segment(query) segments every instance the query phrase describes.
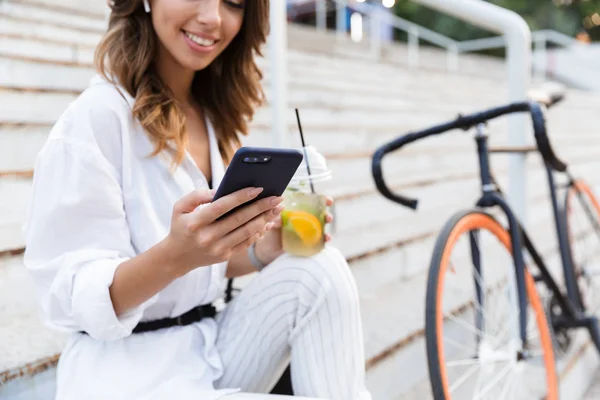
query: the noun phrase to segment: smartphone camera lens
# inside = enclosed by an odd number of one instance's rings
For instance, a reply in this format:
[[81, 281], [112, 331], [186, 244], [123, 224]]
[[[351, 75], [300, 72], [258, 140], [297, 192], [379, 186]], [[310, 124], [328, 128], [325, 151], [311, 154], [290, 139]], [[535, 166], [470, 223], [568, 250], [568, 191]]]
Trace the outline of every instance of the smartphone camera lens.
[[251, 162], [251, 158], [249, 157], [245, 157], [243, 161], [247, 163]]

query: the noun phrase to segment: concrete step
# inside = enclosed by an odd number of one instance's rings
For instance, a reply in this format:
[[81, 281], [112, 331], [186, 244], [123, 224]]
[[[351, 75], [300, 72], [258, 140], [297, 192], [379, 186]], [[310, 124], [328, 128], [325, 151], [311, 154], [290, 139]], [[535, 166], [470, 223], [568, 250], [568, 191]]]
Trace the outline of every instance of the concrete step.
[[68, 16], [82, 16], [92, 20], [105, 20], [108, 15], [109, 9], [106, 4], [102, 2], [98, 3], [90, 3], [84, 0], [12, 0], [6, 0], [13, 3], [17, 3], [64, 14]]
[[[435, 87], [437, 96], [454, 93], [453, 100], [460, 101], [464, 93], [452, 89], [468, 82], [465, 78], [451, 81], [437, 79], [428, 74], [391, 74], [387, 76], [372, 73], [372, 70], [365, 69], [356, 71], [330, 63], [326, 58], [290, 52], [289, 57], [290, 78], [292, 83], [315, 85], [331, 89], [330, 84], [335, 84], [337, 89], [346, 90], [350, 88], [360, 88], [364, 95], [370, 93], [388, 98], [394, 96], [397, 102], [398, 90], [412, 92], [411, 100], [432, 97], [432, 93], [424, 89], [422, 96], [415, 88]], [[12, 61], [18, 64], [20, 69], [26, 70], [30, 80], [26, 82], [28, 87], [37, 87], [45, 89], [70, 89], [81, 91], [88, 85], [75, 82], [65, 86], [60, 81], [54, 82], [41, 79], [39, 70], [46, 68], [48, 64], [53, 65], [58, 76], [67, 75], [74, 68], [78, 67], [92, 71], [92, 48], [59, 43], [48, 46], [46, 42], [21, 38], [14, 38], [14, 34], [8, 38], [3, 46], [6, 60], [2, 62], [9, 65]], [[480, 80], [479, 85], [480, 97], [488, 98], [499, 98], [495, 91], [489, 90], [496, 82]], [[265, 89], [269, 90], [269, 70], [264, 60], [257, 59], [266, 73]], [[76, 64], [70, 63], [82, 57], [87, 58], [87, 63]], [[368, 98], [363, 104], [369, 104]], [[12, 81], [7, 75], [6, 80]]]
[[34, 126], [24, 127], [15, 126], [11, 127], [0, 128], [0, 173], [4, 173], [22, 171], [30, 171], [33, 169], [37, 155], [40, 150], [47, 139], [49, 131], [49, 127], [44, 126], [38, 127]]
[[53, 64], [52, 63], [44, 64], [36, 63], [20, 59], [15, 59], [7, 57], [0, 57], [0, 87], [43, 92], [69, 92], [74, 100], [75, 94], [84, 90], [89, 84], [90, 80], [95, 74], [94, 69], [90, 67], [83, 68], [78, 66]]
[[90, 65], [93, 63], [94, 53], [94, 48], [90, 46], [72, 44], [68, 44], [51, 41], [41, 40], [32, 40], [25, 35], [13, 34], [0, 34], [0, 54], [7, 56], [23, 58], [36, 60], [41, 58], [48, 61], [52, 61], [58, 63], [74, 63]]
[[52, 357], [61, 351], [65, 342], [64, 336], [50, 330], [42, 324], [40, 317], [40, 309], [36, 292], [33, 282], [22, 264], [21, 257], [2, 257], [0, 261], [0, 315], [3, 322], [0, 328], [0, 355], [0, 387], [6, 376], [6, 372], [20, 367], [25, 364]]
[[[361, 110], [329, 108], [319, 107], [312, 104], [298, 101], [295, 105], [301, 109], [302, 120], [308, 132], [322, 130], [326, 131], [343, 132], [349, 130], [394, 130], [400, 134], [412, 128], [423, 127], [455, 118], [460, 109], [443, 108], [443, 107], [429, 109], [417, 108], [407, 113], [391, 113], [384, 110], [374, 109], [361, 112]], [[75, 99], [76, 95], [69, 92], [44, 91], [40, 92], [34, 90], [24, 89], [0, 88], [0, 102], [6, 105], [0, 112], [0, 121], [4, 123], [20, 123], [51, 124], [55, 122], [71, 102]], [[267, 129], [271, 126], [272, 114], [268, 108], [260, 108], [255, 115], [253, 122], [253, 127]], [[287, 115], [289, 131], [296, 131], [297, 127], [293, 109], [289, 108]], [[80, 78], [85, 80], [85, 75]]]
[[23, 20], [35, 22], [50, 23], [77, 31], [100, 33], [107, 29], [107, 20], [96, 18], [91, 18], [88, 16], [69, 14], [63, 12], [25, 3], [17, 3], [10, 1], [3, 1], [0, 5], [0, 13], [15, 20]]
[[[378, 126], [375, 120], [372, 127], [341, 126], [335, 131], [312, 125], [312, 121], [306, 120], [304, 123], [307, 139], [330, 159], [348, 160], [343, 168], [351, 168], [349, 161], [358, 158], [365, 158], [361, 167], [354, 168], [357, 177], [369, 179], [370, 162], [366, 158], [371, 156], [375, 148], [411, 130], [425, 127], [427, 121], [411, 126]], [[17, 171], [33, 168], [34, 157], [43, 144], [52, 126], [51, 122], [16, 124], [0, 121], [0, 139], [4, 145], [0, 150], [5, 156], [0, 158], [0, 172]], [[398, 170], [398, 173], [412, 173], [428, 167], [435, 167], [437, 160], [460, 155], [475, 156], [471, 138], [457, 133], [451, 133], [409, 146], [386, 158], [403, 160], [407, 157], [421, 153], [423, 157], [416, 165], [412, 159], [406, 161], [406, 167], [415, 167], [405, 170]], [[591, 146], [599, 140], [593, 125], [582, 116], [581, 122], [568, 124], [560, 129], [551, 129], [552, 142], [557, 149], [559, 156], [564, 157], [562, 150], [572, 143], [578, 144], [587, 143]], [[270, 127], [252, 123], [250, 136], [242, 138], [245, 145], [268, 145], [272, 142]], [[493, 145], [502, 145], [506, 143], [506, 136], [504, 123], [490, 125], [491, 141]], [[300, 145], [296, 126], [290, 126], [286, 140], [287, 144], [295, 147]], [[503, 156], [494, 156], [494, 160], [507, 159]], [[551, 115], [550, 123], [553, 128], [556, 124]], [[23, 149], [21, 153], [12, 150], [12, 146], [17, 149]]]
[[[290, 60], [291, 75], [290, 84], [293, 96], [289, 99], [291, 106], [300, 101], [311, 101], [317, 106], [328, 103], [336, 97], [336, 108], [357, 108], [387, 110], [402, 110], [415, 108], [419, 101], [427, 102], [432, 96], [429, 90], [425, 90], [422, 95], [414, 95], [415, 90], [414, 83], [400, 79], [384, 82], [394, 86], [394, 91], [388, 92], [374, 88], [368, 77], [359, 81], [352, 81], [348, 75], [328, 68], [319, 69], [309, 64], [309, 60]], [[93, 56], [91, 50], [76, 52], [68, 46], [59, 45], [53, 46], [38, 42], [31, 42], [31, 49], [27, 46], [16, 46], [16, 50], [26, 55], [22, 57], [11, 55], [0, 56], [0, 67], [3, 71], [1, 84], [8, 87], [36, 89], [40, 91], [71, 91], [75, 94], [84, 90], [88, 85], [90, 77], [95, 74], [92, 65], [78, 65], [67, 62], [70, 57], [83, 57], [86, 51], [90, 60]], [[472, 96], [457, 95], [452, 105], [448, 105], [443, 101], [439, 101], [441, 107], [456, 109], [460, 107], [467, 110], [472, 102]], [[52, 52], [52, 57], [63, 59], [65, 63], [46, 61], [42, 62], [27, 57], [34, 56], [38, 48], [43, 49], [48, 48], [47, 52]], [[485, 95], [485, 102], [500, 102], [500, 97]], [[360, 91], [361, 96], [349, 96], [340, 98], [339, 92], [350, 94]], [[270, 92], [268, 70], [265, 81], [266, 93]], [[12, 42], [23, 41], [16, 39], [10, 39], [5, 46], [10, 46]], [[428, 88], [435, 83], [425, 82], [421, 86]], [[445, 85], [447, 91], [453, 90], [453, 85]], [[50, 70], [54, 79], [47, 79]], [[383, 81], [375, 83], [381, 85]]]
[[81, 31], [75, 32], [69, 27], [61, 26], [51, 23], [39, 21], [33, 21], [20, 19], [16, 19], [8, 15], [0, 13], [0, 33], [5, 34], [26, 35], [41, 38], [45, 40], [51, 40], [71, 43], [74, 42], [78, 44], [96, 46], [99, 42], [102, 35], [98, 32]]

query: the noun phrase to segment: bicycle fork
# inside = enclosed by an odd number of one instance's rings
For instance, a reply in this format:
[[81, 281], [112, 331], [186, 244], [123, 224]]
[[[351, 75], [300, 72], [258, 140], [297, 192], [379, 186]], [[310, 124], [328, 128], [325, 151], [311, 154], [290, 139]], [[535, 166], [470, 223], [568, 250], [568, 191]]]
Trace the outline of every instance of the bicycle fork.
[[[516, 293], [509, 293], [512, 304], [516, 309], [520, 310], [518, 319], [519, 323], [518, 336], [520, 340], [521, 349], [527, 349], [527, 296], [525, 278], [525, 265], [520, 227], [516, 217], [510, 208], [508, 204], [498, 192], [497, 187], [492, 179], [489, 161], [488, 135], [483, 123], [476, 126], [475, 142], [476, 140], [480, 169], [480, 175], [482, 191], [482, 196], [477, 203], [478, 207], [486, 208], [498, 206], [503, 210], [507, 217], [509, 224], [509, 232], [513, 250], [512, 253], [515, 269], [514, 282], [508, 282], [509, 287], [516, 288]], [[477, 258], [477, 268], [481, 269], [480, 267], [479, 254], [474, 254], [472, 249], [474, 265]], [[482, 296], [480, 289], [477, 293], [478, 301]]]

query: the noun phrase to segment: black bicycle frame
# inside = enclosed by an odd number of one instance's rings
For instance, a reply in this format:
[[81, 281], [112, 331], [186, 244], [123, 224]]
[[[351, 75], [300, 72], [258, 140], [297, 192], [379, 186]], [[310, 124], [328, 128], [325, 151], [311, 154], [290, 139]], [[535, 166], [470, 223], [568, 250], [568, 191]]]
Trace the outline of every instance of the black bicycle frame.
[[[569, 296], [565, 297], [548, 270], [545, 263], [516, 216], [506, 201], [500, 189], [494, 181], [491, 174], [489, 159], [488, 137], [482, 124], [476, 126], [476, 139], [479, 164], [482, 195], [476, 204], [477, 207], [486, 208], [497, 206], [501, 208], [507, 217], [515, 269], [518, 299], [520, 312], [519, 317], [520, 329], [519, 333], [525, 347], [527, 343], [526, 329], [527, 325], [527, 294], [526, 289], [524, 252], [518, 250], [526, 249], [539, 270], [540, 275], [536, 280], [542, 280], [553, 294], [565, 317], [563, 324], [567, 326], [586, 326], [588, 323], [587, 319], [579, 317], [579, 306], [572, 301], [575, 297], [570, 296], [571, 290], [577, 290], [576, 284], [565, 270], [572, 267], [568, 246], [568, 238], [559, 216], [559, 209], [553, 172], [550, 167], [546, 166], [552, 204], [562, 263]], [[474, 268], [480, 269], [479, 260], [474, 258]], [[476, 292], [480, 301], [481, 288], [476, 288]], [[476, 286], [480, 285], [476, 281]]]

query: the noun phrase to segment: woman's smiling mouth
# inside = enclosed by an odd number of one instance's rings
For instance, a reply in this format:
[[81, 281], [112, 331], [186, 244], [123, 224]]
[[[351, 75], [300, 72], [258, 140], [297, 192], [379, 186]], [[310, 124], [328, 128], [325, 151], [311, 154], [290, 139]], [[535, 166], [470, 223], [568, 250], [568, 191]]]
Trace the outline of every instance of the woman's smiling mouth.
[[198, 35], [182, 30], [183, 33], [189, 44], [193, 44], [192, 48], [195, 50], [201, 50], [198, 47], [203, 48], [202, 50], [211, 50], [218, 41], [217, 39], [202, 37]]

